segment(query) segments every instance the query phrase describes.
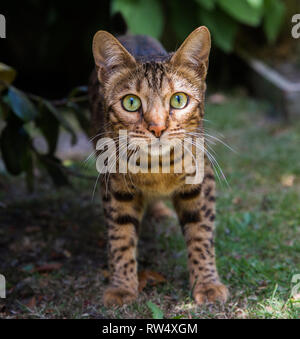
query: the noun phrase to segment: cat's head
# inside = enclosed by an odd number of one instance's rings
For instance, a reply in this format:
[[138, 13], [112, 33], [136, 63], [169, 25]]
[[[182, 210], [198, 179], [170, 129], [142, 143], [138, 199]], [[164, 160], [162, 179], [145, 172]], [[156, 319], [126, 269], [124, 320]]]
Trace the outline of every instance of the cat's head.
[[108, 32], [100, 31], [96, 33], [93, 43], [93, 52], [99, 79], [103, 87], [104, 108], [107, 114], [107, 121], [111, 123], [111, 128], [115, 130], [126, 129], [130, 138], [137, 138], [148, 141], [160, 139], [183, 138], [188, 133], [194, 133], [200, 125], [203, 117], [204, 97], [206, 87], [205, 82], [207, 71], [209, 54], [211, 45], [210, 34], [207, 28], [202, 26], [192, 32], [177, 51], [168, 55], [164, 58], [159, 58], [154, 61], [148, 62], [136, 59], [123, 46], [119, 41]]

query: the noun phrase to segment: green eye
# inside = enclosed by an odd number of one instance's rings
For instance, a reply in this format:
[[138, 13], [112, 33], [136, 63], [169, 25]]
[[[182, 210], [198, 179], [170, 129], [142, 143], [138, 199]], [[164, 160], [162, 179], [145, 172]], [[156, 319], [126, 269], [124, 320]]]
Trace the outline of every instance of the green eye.
[[171, 107], [175, 108], [176, 109], [183, 109], [188, 103], [188, 97], [185, 93], [179, 92], [172, 95], [170, 102]]
[[138, 110], [141, 106], [141, 102], [140, 98], [135, 95], [129, 94], [131, 95], [126, 95], [122, 100], [122, 104], [124, 109], [130, 112], [134, 112]]

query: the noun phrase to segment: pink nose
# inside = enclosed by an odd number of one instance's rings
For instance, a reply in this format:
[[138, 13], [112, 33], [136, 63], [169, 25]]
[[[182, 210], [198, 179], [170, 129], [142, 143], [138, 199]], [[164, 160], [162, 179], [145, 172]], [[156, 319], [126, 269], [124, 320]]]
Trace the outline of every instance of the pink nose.
[[166, 126], [164, 125], [157, 125], [153, 124], [149, 126], [149, 131], [153, 133], [156, 137], [160, 137], [162, 134], [165, 129], [166, 131]]

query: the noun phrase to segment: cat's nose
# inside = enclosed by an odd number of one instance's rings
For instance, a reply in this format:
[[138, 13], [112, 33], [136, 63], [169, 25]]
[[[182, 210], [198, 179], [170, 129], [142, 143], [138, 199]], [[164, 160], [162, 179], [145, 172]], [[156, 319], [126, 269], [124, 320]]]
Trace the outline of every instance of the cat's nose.
[[163, 125], [150, 124], [148, 128], [150, 132], [152, 132], [158, 139], [166, 129], [166, 127], [167, 126]]

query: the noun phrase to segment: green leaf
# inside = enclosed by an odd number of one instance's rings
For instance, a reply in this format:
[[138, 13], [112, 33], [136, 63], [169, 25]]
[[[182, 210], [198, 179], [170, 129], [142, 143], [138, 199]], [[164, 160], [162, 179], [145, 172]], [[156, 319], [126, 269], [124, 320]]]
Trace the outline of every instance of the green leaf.
[[[5, 87], [6, 89], [6, 85], [10, 85], [15, 79], [16, 75], [16, 71], [12, 68], [11, 67], [6, 65], [7, 64], [0, 63], [0, 89], [0, 93]], [[6, 84], [2, 84], [1, 82], [3, 82]]]
[[281, 1], [277, 0], [265, 0], [265, 15], [263, 27], [268, 40], [270, 43], [274, 43], [277, 37], [283, 22], [285, 11], [285, 7], [283, 3]]
[[75, 103], [69, 102], [67, 105], [73, 112], [80, 126], [86, 134], [89, 134], [90, 128], [90, 121], [86, 115], [84, 110], [77, 104]]
[[69, 181], [67, 176], [64, 170], [63, 171], [63, 166], [60, 160], [52, 155], [40, 155], [39, 153], [38, 158], [39, 160], [46, 169], [52, 180], [55, 185], [59, 187], [69, 185]]
[[68, 97], [70, 99], [77, 96], [79, 94], [87, 94], [88, 90], [88, 87], [86, 86], [79, 86], [75, 88], [70, 92], [70, 93]]
[[196, 0], [196, 4], [197, 3], [203, 7], [207, 10], [213, 10], [215, 8], [215, 4], [216, 0]]
[[5, 120], [6, 120], [9, 114], [10, 110], [9, 106], [6, 103], [7, 100], [5, 99], [7, 98], [6, 95], [3, 99], [3, 97], [1, 98], [0, 96], [0, 119]]
[[10, 106], [12, 110], [19, 118], [25, 122], [28, 122], [35, 119], [37, 117], [38, 113], [38, 112], [33, 104], [22, 91], [19, 90], [12, 86], [10, 86], [8, 90], [7, 101], [8, 105]]
[[40, 106], [39, 115], [35, 122], [37, 126], [41, 131], [43, 135], [47, 141], [48, 147], [48, 153], [50, 154], [54, 154], [57, 144], [59, 132], [59, 122], [55, 116], [50, 112], [47, 110], [42, 100], [41, 99]]
[[29, 137], [23, 127], [18, 122], [14, 121], [10, 121], [3, 130], [1, 134], [0, 141], [0, 147], [2, 155], [3, 160], [5, 164], [6, 168], [10, 174], [14, 175], [18, 175], [26, 169], [26, 165], [30, 160], [27, 159], [30, 153], [29, 149], [30, 143]]
[[[193, 28], [197, 27], [197, 6], [193, 2], [189, 2], [185, 4], [185, 9], [190, 15], [182, 15], [182, 0], [172, 0], [169, 4], [170, 8], [171, 22], [173, 31], [175, 32], [177, 37], [182, 41], [192, 32]], [[177, 23], [180, 22], [180, 25]]]
[[242, 23], [248, 25], [257, 27], [259, 25], [263, 16], [264, 9], [263, 7], [263, 3], [260, 5], [254, 6], [250, 4], [247, 0], [218, 0], [219, 6], [228, 14], [233, 18]]
[[227, 53], [232, 51], [233, 49], [236, 36], [239, 27], [237, 22], [223, 12], [219, 10], [212, 12], [207, 11], [203, 9], [199, 12], [199, 18], [201, 23], [207, 26], [211, 32], [212, 36], [212, 41], [220, 48]]
[[151, 310], [152, 314], [152, 318], [155, 319], [162, 319], [164, 318], [164, 314], [162, 310], [155, 304], [150, 301], [148, 301], [147, 304], [148, 308]]
[[141, 34], [148, 35], [152, 36], [156, 38], [160, 38], [163, 30], [163, 22], [164, 24], [163, 14], [161, 6], [161, 2], [158, 0], [114, 0], [112, 3], [112, 15], [120, 11], [125, 19], [131, 34]]
[[77, 138], [76, 134], [73, 129], [69, 122], [65, 119], [61, 112], [50, 102], [46, 100], [42, 99], [43, 101], [43, 103], [49, 112], [53, 114], [55, 118], [59, 121], [63, 128], [66, 130], [70, 133], [72, 138], [71, 141], [73, 145], [77, 142]]
[[246, 1], [250, 4], [249, 5], [255, 8], [259, 8], [263, 6], [264, 4], [264, 0], [248, 0]]
[[179, 316], [175, 316], [170, 319], [184, 319], [185, 317], [185, 315], [177, 315]]
[[26, 182], [27, 188], [29, 192], [33, 192], [34, 188], [34, 177], [33, 158], [33, 154], [30, 149], [27, 149], [27, 153], [23, 161], [23, 165], [26, 175]]

